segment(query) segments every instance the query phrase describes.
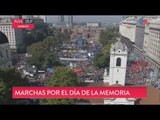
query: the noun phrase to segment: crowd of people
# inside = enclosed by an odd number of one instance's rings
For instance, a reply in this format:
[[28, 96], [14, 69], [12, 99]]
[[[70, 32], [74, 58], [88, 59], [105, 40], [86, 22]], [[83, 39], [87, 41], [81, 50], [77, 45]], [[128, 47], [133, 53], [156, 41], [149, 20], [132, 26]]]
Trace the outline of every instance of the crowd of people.
[[78, 76], [78, 80], [81, 82], [90, 81], [96, 82], [103, 77], [104, 70], [102, 69], [101, 69], [94, 67], [92, 63], [93, 63], [93, 58], [96, 53], [99, 49], [99, 45], [94, 43], [89, 43], [86, 49], [87, 50], [80, 50], [78, 49], [70, 51], [72, 50], [64, 50], [60, 52], [60, 57], [69, 58], [75, 58], [82, 59], [86, 58], [86, 60], [82, 61], [80, 61], [76, 60], [78, 61], [66, 60], [62, 60], [61, 63], [65, 64], [65, 66], [74, 70], [74, 72], [76, 72]]
[[126, 67], [128, 68], [127, 69], [126, 82], [128, 83], [140, 85], [152, 85], [156, 87], [159, 87], [160, 85], [158, 81], [157, 74], [156, 76], [155, 71], [152, 70], [154, 69], [151, 69], [147, 62], [143, 61], [132, 61], [130, 65]]
[[76, 65], [77, 69], [82, 68], [83, 70], [83, 71], [76, 73], [78, 74], [78, 78], [80, 82], [90, 81], [97, 82], [103, 77], [104, 70], [102, 69], [97, 68], [95, 67], [87, 61], [83, 62], [76, 62]]

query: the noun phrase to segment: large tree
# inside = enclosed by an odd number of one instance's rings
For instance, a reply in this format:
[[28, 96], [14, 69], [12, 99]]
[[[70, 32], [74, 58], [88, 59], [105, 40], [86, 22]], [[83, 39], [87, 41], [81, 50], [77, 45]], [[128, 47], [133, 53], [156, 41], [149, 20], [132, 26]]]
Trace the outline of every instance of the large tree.
[[109, 58], [108, 54], [101, 53], [97, 53], [93, 61], [93, 65], [96, 67], [101, 68], [108, 67], [109, 66], [109, 62], [110, 58]]
[[99, 40], [103, 47], [108, 44], [112, 43], [112, 41], [114, 41], [117, 36], [117, 34], [116, 29], [112, 28], [108, 28], [110, 27], [106, 28], [105, 30], [101, 30], [100, 33], [100, 37], [99, 35], [100, 39], [101, 40]]
[[34, 65], [39, 68], [46, 66], [50, 66], [52, 67], [57, 66], [57, 57], [55, 49], [58, 48], [58, 44], [57, 39], [53, 36], [49, 36], [46, 38], [41, 42], [35, 43], [31, 45], [31, 46], [27, 48], [27, 52], [32, 55], [27, 61], [30, 65]]
[[110, 55], [110, 50], [111, 44], [115, 42], [116, 40], [117, 35], [118, 37], [117, 30], [115, 27], [111, 28], [112, 27], [108, 27], [104, 30], [101, 30], [100, 35], [100, 42], [102, 45], [102, 50], [98, 53], [96, 55], [93, 61], [94, 66], [101, 68], [108, 67], [109, 67]]
[[19, 86], [28, 86], [29, 84], [27, 79], [26, 78], [22, 78], [20, 74], [21, 73], [16, 72], [16, 70], [14, 69], [9, 69], [5, 70], [0, 70], [0, 94], [1, 92], [0, 97], [0, 104], [15, 104], [17, 100], [18, 99], [12, 99], [12, 87]]
[[[47, 86], [54, 87], [62, 87], [73, 86], [71, 87], [75, 86], [77, 86], [80, 84], [77, 81], [77, 74], [75, 73], [71, 70], [67, 68], [63, 67], [58, 67], [55, 69], [55, 73], [52, 76], [50, 81], [48, 82]], [[44, 99], [39, 102], [42, 104], [74, 104], [75, 99]]]
[[94, 66], [101, 68], [108, 67], [109, 67], [110, 57], [110, 50], [111, 44], [109, 43], [105, 45], [100, 52], [101, 53], [97, 53], [93, 61]]
[[39, 43], [35, 43], [31, 45], [31, 46], [27, 48], [27, 52], [32, 55], [30, 58], [28, 58], [27, 62], [31, 65], [35, 65], [37, 67], [41, 67], [43, 65], [44, 59], [45, 54], [48, 53], [44, 45], [43, 46], [43, 42], [37, 42]]

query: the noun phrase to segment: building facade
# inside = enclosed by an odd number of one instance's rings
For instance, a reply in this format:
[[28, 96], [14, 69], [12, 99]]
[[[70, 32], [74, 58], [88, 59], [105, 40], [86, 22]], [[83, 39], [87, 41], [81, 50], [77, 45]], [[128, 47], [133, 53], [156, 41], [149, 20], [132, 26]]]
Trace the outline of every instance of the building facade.
[[73, 16], [68, 16], [68, 22], [69, 26], [73, 26]]
[[119, 32], [121, 36], [121, 41], [126, 44], [128, 48], [128, 52], [132, 52], [134, 50], [134, 46], [136, 37], [136, 19], [134, 18], [129, 18], [127, 19], [126, 19], [121, 22], [120, 21], [119, 28]]
[[99, 27], [100, 25], [100, 23], [95, 23], [97, 22], [93, 23], [95, 22], [88, 22], [87, 25], [87, 27]]
[[[108, 80], [106, 69], [104, 74], [103, 78], [104, 76], [104, 81], [103, 81], [104, 83], [109, 81], [109, 86], [125, 86], [126, 73], [127, 63], [127, 55], [128, 53], [127, 46], [120, 41], [120, 39], [119, 38], [117, 43], [116, 41], [116, 43], [111, 45], [110, 56], [110, 63], [109, 74], [109, 78]], [[117, 104], [126, 105], [134, 105], [136, 99], [132, 98], [105, 98], [104, 100], [104, 104], [107, 105]]]
[[158, 70], [159, 72], [160, 66], [160, 24], [158, 23], [152, 23], [147, 26], [149, 27], [146, 27], [146, 32], [148, 29], [148, 34], [145, 34], [145, 41], [144, 48], [147, 48], [145, 49], [146, 51], [146, 59], [149, 63], [152, 68]]
[[144, 53], [145, 53], [143, 47], [144, 49], [143, 44], [144, 46], [144, 37], [145, 29], [145, 25], [141, 24], [138, 22], [137, 21], [136, 30], [136, 36], [134, 48], [134, 52], [136, 56], [140, 59], [144, 60], [144, 56], [145, 58]]
[[3, 18], [5, 19], [1, 19], [0, 24], [0, 31], [4, 33], [7, 37], [9, 42], [10, 49], [14, 51], [18, 51], [16, 50], [21, 49], [23, 41], [23, 31], [21, 30], [16, 30], [12, 28], [12, 19], [10, 18]]

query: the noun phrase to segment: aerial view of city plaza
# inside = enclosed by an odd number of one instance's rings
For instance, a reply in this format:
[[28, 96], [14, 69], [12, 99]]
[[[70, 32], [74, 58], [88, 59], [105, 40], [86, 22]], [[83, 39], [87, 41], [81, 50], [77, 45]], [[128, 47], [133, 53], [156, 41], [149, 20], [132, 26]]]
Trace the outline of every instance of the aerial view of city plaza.
[[[67, 16], [62, 15], [57, 16], [35, 15], [22, 15], [16, 16], [0, 16], [0, 92], [0, 104], [23, 104], [28, 105], [32, 104], [41, 105], [49, 104], [53, 105], [55, 104], [96, 105], [109, 105], [113, 104], [130, 105], [141, 105], [160, 104], [160, 48], [160, 16], [103, 16], [103, 20], [98, 16], [94, 16], [94, 18], [98, 18], [99, 21], [95, 20], [90, 16], [92, 20], [87, 20], [87, 16]], [[12, 99], [12, 86], [39, 86], [43, 87], [54, 86], [59, 86], [63, 87], [70, 86], [80, 86], [85, 87], [90, 86], [94, 87], [121, 86], [145, 86], [147, 89], [147, 98], [122, 98], [90, 99]], [[27, 22], [34, 24], [34, 28], [26, 29], [13, 29], [13, 19], [23, 19]], [[80, 21], [80, 19], [84, 19], [86, 17], [86, 21]]]

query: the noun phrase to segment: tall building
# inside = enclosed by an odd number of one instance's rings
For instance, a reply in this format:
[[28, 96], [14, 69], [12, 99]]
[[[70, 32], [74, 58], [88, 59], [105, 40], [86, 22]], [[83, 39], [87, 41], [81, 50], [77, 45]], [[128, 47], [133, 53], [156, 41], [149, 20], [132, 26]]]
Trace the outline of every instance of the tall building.
[[16, 18], [22, 19], [22, 15], [15, 15], [15, 19]]
[[17, 50], [21, 49], [23, 41], [23, 31], [18, 29], [18, 30], [13, 29], [12, 26], [12, 19], [10, 18], [4, 18], [0, 20], [0, 31], [4, 33], [7, 37], [9, 42], [10, 48], [11, 49], [16, 52], [17, 52]]
[[62, 15], [58, 17], [58, 21], [61, 25], [62, 24], [65, 22], [64, 15]]
[[88, 22], [87, 25], [87, 27], [99, 27], [100, 25], [100, 23], [96, 22]]
[[70, 26], [73, 26], [73, 16], [68, 16], [68, 22]]
[[31, 18], [31, 19], [35, 16], [33, 15], [27, 15], [26, 18]]
[[142, 23], [138, 21], [142, 18], [140, 18], [137, 22], [136, 27], [136, 34], [135, 43], [134, 48], [135, 46], [134, 51], [135, 55], [139, 58], [143, 60], [144, 60], [144, 51], [143, 47], [144, 41], [145, 25]]
[[136, 19], [134, 18], [129, 18], [131, 17], [124, 19], [119, 25], [119, 32], [121, 36], [121, 41], [126, 44], [128, 48], [128, 52], [131, 53], [129, 52], [133, 52], [134, 48], [135, 41], [136, 37]]
[[8, 38], [7, 37], [4, 33], [0, 32], [0, 69], [4, 69], [12, 67], [11, 56], [9, 45]]
[[41, 19], [43, 19], [44, 23], [47, 23], [47, 16], [45, 15], [35, 15], [33, 16]]
[[153, 22], [150, 22], [150, 24], [146, 25], [145, 30], [145, 37], [144, 44], [145, 42], [144, 46], [144, 49], [146, 53], [146, 59], [149, 63], [152, 68], [158, 71], [160, 71], [160, 20], [159, 18], [159, 22], [157, 18], [157, 21]]

